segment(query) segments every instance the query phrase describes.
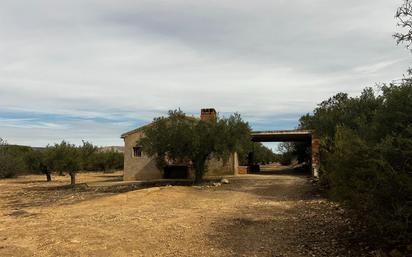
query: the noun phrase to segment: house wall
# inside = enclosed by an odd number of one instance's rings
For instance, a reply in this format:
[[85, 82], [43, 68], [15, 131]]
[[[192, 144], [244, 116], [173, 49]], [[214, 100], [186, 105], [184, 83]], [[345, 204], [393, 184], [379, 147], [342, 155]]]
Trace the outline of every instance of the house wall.
[[142, 132], [137, 132], [127, 135], [124, 139], [125, 144], [124, 155], [124, 181], [143, 180], [158, 179], [162, 178], [162, 173], [156, 166], [156, 162], [151, 158], [147, 157], [144, 153], [144, 148], [142, 152], [142, 157], [133, 157], [133, 149], [136, 145], [136, 142], [140, 139], [143, 134]]
[[[156, 163], [154, 159], [145, 156], [143, 148], [142, 151], [142, 157], [133, 157], [133, 147], [135, 147], [137, 142], [143, 135], [143, 131], [138, 131], [136, 132], [125, 136], [124, 140], [125, 144], [124, 155], [124, 181], [144, 180], [159, 179], [163, 178], [163, 172], [156, 167]], [[207, 171], [205, 174], [205, 178], [212, 178], [224, 175], [237, 175], [238, 171], [238, 160], [236, 152], [230, 156], [229, 160], [225, 164], [222, 160], [212, 159], [207, 162]], [[191, 179], [194, 178], [194, 172], [193, 167], [189, 169]]]

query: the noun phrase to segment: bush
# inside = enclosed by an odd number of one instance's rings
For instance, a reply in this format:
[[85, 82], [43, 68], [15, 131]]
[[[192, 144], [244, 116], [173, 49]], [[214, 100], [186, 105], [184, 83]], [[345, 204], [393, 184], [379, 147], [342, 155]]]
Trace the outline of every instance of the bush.
[[112, 151], [107, 151], [109, 152], [97, 152], [92, 155], [89, 160], [89, 170], [100, 171], [110, 171], [123, 169], [124, 160], [123, 154], [121, 153], [116, 152]]
[[8, 145], [7, 142], [0, 138], [0, 178], [9, 178], [14, 177], [25, 171], [26, 167], [21, 154], [24, 150], [17, 147]]
[[412, 209], [412, 84], [407, 81], [400, 85], [383, 86], [380, 94], [374, 93], [372, 89], [366, 88], [360, 97], [351, 98], [341, 93], [321, 103], [312, 115], [308, 114], [302, 117], [300, 121], [300, 128], [315, 129], [321, 140], [321, 179], [329, 186], [331, 196], [335, 199], [340, 201], [350, 208], [356, 216], [366, 224], [372, 233], [388, 242], [410, 240]]
[[408, 200], [412, 195], [412, 181], [410, 176], [405, 172], [394, 168], [387, 158], [386, 153], [389, 152], [392, 154], [396, 152], [394, 146], [388, 142], [384, 142], [378, 145], [371, 144], [356, 135], [356, 132], [346, 128], [340, 127], [337, 131], [333, 152], [327, 154], [325, 160], [328, 172], [324, 174], [329, 179], [331, 196], [335, 199], [344, 202], [347, 206], [357, 211], [353, 213], [366, 222], [370, 229], [378, 233], [394, 240], [401, 240], [405, 239], [409, 225], [408, 221], [411, 214], [411, 206], [408, 205]]
[[10, 178], [15, 177], [21, 173], [24, 168], [24, 163], [20, 158], [16, 158], [11, 155], [2, 153], [0, 152], [0, 178]]

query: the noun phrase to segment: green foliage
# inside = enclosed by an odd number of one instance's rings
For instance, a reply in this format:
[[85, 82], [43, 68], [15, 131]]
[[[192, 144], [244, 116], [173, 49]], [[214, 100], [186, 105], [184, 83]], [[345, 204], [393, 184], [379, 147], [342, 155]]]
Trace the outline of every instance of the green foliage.
[[73, 173], [81, 170], [88, 171], [106, 171], [119, 169], [123, 169], [123, 154], [112, 150], [108, 151], [99, 151], [99, 149], [91, 143], [84, 141], [81, 146], [76, 146], [63, 141], [59, 144], [56, 144], [52, 146], [48, 146], [45, 151], [47, 166], [51, 169], [62, 173], [65, 172]]
[[244, 147], [244, 149], [240, 152], [238, 152], [239, 161], [240, 165], [247, 166], [245, 165], [254, 164], [254, 165], [261, 164], [266, 164], [279, 161], [280, 160], [280, 156], [279, 154], [275, 154], [272, 150], [265, 146], [260, 142], [255, 142], [249, 141], [251, 142], [245, 142]]
[[195, 178], [196, 182], [200, 182], [203, 177], [207, 160], [213, 157], [222, 159], [226, 162], [231, 153], [237, 152], [242, 154], [246, 152], [247, 146], [250, 142], [250, 128], [248, 124], [242, 120], [239, 114], [235, 114], [227, 118], [218, 118], [217, 120], [205, 121], [189, 117], [179, 110], [169, 111], [168, 117], [164, 117], [156, 118], [152, 124], [144, 128], [144, 137], [139, 140], [138, 144], [142, 145], [146, 155], [156, 158], [157, 165], [162, 168], [169, 163], [192, 163], [195, 170]]
[[402, 240], [408, 238], [408, 233], [411, 229], [412, 205], [412, 87], [411, 82], [406, 81], [400, 85], [385, 85], [380, 88], [380, 94], [375, 94], [371, 88], [365, 89], [359, 97], [349, 97], [345, 94], [339, 94], [320, 104], [313, 112], [302, 117], [300, 121], [300, 128], [315, 129], [321, 140], [321, 178], [323, 182], [329, 185], [331, 196], [349, 206], [376, 234], [392, 240]]
[[56, 144], [52, 146], [48, 146], [48, 151], [49, 157], [51, 161], [51, 167], [55, 170], [61, 172], [66, 172], [73, 173], [78, 171], [81, 167], [81, 159], [80, 148], [79, 148], [72, 144], [63, 141], [59, 144]]
[[91, 155], [87, 160], [88, 165], [86, 166], [88, 167], [83, 170], [90, 171], [107, 171], [118, 170], [123, 169], [124, 157], [122, 153], [120, 153], [110, 150], [112, 151], [102, 152], [96, 152]]
[[259, 142], [255, 142], [253, 146], [254, 158], [255, 165], [256, 164], [266, 164], [274, 162], [279, 161], [280, 157], [278, 154], [273, 153], [273, 151], [265, 146], [261, 143]]
[[305, 163], [309, 165], [310, 161], [311, 163], [310, 156], [310, 151], [311, 151], [310, 147], [310, 143], [304, 142], [284, 142], [280, 144], [279, 143], [278, 150], [281, 154], [279, 155], [278, 160], [282, 165], [290, 165], [294, 159], [295, 160], [299, 162], [297, 163]]
[[14, 177], [20, 174], [26, 170], [26, 166], [22, 157], [22, 154], [28, 150], [26, 148], [22, 147], [8, 145], [6, 141], [0, 138], [0, 178], [9, 178]]
[[52, 160], [48, 154], [49, 151], [30, 149], [24, 156], [24, 160], [25, 162], [29, 172], [36, 173], [41, 173], [46, 175], [47, 182], [52, 180], [51, 176], [52, 168]]
[[79, 148], [79, 163], [83, 170], [94, 170], [95, 166], [93, 161], [90, 160], [96, 160], [95, 155], [97, 154], [98, 148], [91, 143], [86, 141], [83, 141], [81, 146]]
[[84, 141], [82, 145], [78, 146], [62, 141], [61, 143], [48, 146], [44, 149], [34, 149], [30, 147], [10, 145], [0, 138], [0, 178], [11, 177], [17, 176], [24, 173], [37, 173], [50, 174], [51, 170], [62, 174], [66, 173], [75, 173], [80, 170], [87, 171], [107, 171], [123, 169], [123, 153], [119, 153], [112, 150], [108, 151], [99, 151], [99, 148], [88, 142]]
[[24, 156], [24, 161], [28, 170], [29, 171], [35, 173], [39, 173], [43, 171], [44, 167], [46, 164], [46, 156], [45, 151], [30, 149]]

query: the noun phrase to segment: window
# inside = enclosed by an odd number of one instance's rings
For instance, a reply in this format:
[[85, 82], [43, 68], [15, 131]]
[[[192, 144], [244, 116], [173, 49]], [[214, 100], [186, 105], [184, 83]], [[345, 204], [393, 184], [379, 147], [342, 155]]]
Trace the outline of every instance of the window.
[[137, 147], [133, 147], [133, 156], [136, 157], [141, 157], [142, 155], [142, 147], [140, 146], [135, 146]]

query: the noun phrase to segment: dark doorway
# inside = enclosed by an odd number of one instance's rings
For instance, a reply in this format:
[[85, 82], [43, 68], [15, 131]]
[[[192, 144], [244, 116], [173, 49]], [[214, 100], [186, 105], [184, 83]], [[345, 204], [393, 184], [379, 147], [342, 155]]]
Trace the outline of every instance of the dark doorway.
[[164, 178], [169, 179], [187, 179], [189, 176], [189, 170], [188, 166], [176, 166], [172, 165], [174, 166], [166, 166], [164, 169]]
[[[294, 162], [298, 162], [295, 164], [300, 164], [299, 169], [310, 170], [313, 176], [318, 177], [319, 165], [319, 140], [316, 136], [314, 130], [301, 130], [298, 129], [294, 130], [261, 131], [255, 131], [251, 134], [253, 142], [294, 142], [290, 144], [285, 143], [286, 150], [281, 159], [280, 162], [283, 166], [290, 166]], [[249, 155], [248, 162], [248, 172], [260, 172], [259, 163], [254, 160], [253, 153]]]

